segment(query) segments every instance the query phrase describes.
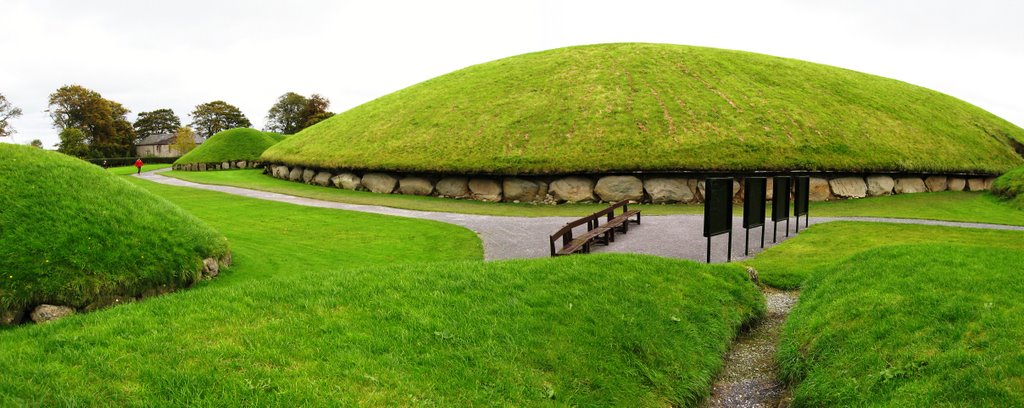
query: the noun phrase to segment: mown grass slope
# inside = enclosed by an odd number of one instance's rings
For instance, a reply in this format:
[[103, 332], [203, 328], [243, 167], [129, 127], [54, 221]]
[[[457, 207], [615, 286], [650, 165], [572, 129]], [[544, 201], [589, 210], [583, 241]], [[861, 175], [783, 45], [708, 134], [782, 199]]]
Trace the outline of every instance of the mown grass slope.
[[1024, 250], [942, 244], [884, 246], [859, 253], [818, 271], [806, 282], [799, 302], [786, 322], [778, 354], [781, 371], [786, 379], [798, 383], [794, 391], [794, 406], [952, 406], [995, 407], [1024, 406], [1024, 350], [1024, 304], [1019, 297], [1024, 288], [1019, 272], [1024, 269]]
[[168, 405], [409, 406], [528, 405], [631, 406], [695, 405], [706, 393], [730, 340], [741, 325], [762, 312], [762, 296], [737, 265], [712, 265], [644, 256], [610, 255], [483, 263], [480, 240], [468, 229], [435, 222], [289, 205], [131, 180], [176, 203], [213, 225], [232, 240], [235, 264], [218, 278], [187, 291], [38, 326], [0, 331], [0, 405]]
[[219, 132], [191, 151], [178, 159], [174, 164], [211, 163], [221, 163], [227, 161], [253, 161], [258, 160], [260, 156], [266, 149], [285, 138], [285, 136], [271, 132], [265, 132], [249, 128], [235, 128]]
[[0, 312], [20, 311], [41, 302], [81, 308], [113, 296], [131, 296], [165, 285], [176, 287], [192, 284], [199, 276], [203, 258], [220, 258], [228, 253], [227, 240], [208, 226], [169, 202], [129, 183], [97, 166], [57, 153], [16, 145], [0, 144], [0, 234]]
[[991, 188], [992, 193], [997, 195], [1007, 200], [1010, 205], [1024, 210], [1024, 167], [1021, 167], [1004, 174], [994, 181]]
[[564, 48], [516, 56], [465, 68], [392, 93], [325, 120], [265, 151], [262, 160], [320, 167], [442, 172], [526, 174], [644, 170], [791, 170], [965, 172], [1002, 173], [1024, 163], [1012, 148], [1011, 139], [1024, 142], [1024, 129], [956, 98], [899, 81], [813, 63], [737, 51], [662, 44], [607, 44]]

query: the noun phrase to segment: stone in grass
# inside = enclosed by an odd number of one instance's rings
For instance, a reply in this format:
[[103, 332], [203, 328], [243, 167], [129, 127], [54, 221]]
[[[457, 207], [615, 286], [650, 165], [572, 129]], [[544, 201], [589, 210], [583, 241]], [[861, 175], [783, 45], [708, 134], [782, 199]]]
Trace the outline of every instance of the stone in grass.
[[37, 323], [41, 323], [50, 321], [74, 314], [75, 313], [75, 309], [68, 307], [43, 304], [33, 310], [30, 316], [32, 320]]
[[867, 176], [867, 194], [871, 197], [888, 195], [892, 194], [895, 185], [895, 181], [892, 177], [884, 175]]
[[335, 176], [330, 179], [332, 185], [339, 188], [351, 190], [360, 190], [362, 187], [361, 179], [356, 175], [352, 173], [342, 173], [336, 176]]
[[401, 194], [412, 195], [427, 196], [432, 194], [434, 189], [433, 184], [426, 178], [414, 176], [408, 176], [401, 179], [399, 182], [398, 192]]
[[963, 178], [949, 178], [947, 188], [951, 191], [964, 191], [966, 184], [966, 180]]
[[581, 202], [590, 202], [594, 200], [593, 192], [594, 184], [592, 179], [581, 177], [569, 177], [553, 181], [549, 187], [549, 192], [553, 197], [556, 202], [568, 202], [572, 203]]
[[967, 184], [970, 191], [981, 191], [985, 190], [985, 183], [984, 179], [980, 178], [971, 178], [967, 180]]
[[213, 258], [207, 258], [203, 260], [203, 265], [201, 274], [203, 278], [211, 278], [216, 277], [219, 273], [219, 264], [217, 260]]
[[825, 178], [809, 177], [809, 188], [808, 199], [811, 201], [827, 201], [833, 198], [829, 183]]
[[919, 193], [927, 191], [927, 187], [922, 179], [917, 177], [904, 177], [896, 179], [894, 190], [896, 194], [900, 194]]
[[317, 173], [315, 170], [311, 169], [305, 169], [302, 174], [302, 181], [305, 183], [311, 183], [312, 181], [315, 177]]
[[842, 177], [829, 180], [829, 184], [834, 195], [843, 198], [862, 198], [867, 196], [867, 186], [863, 178], [857, 177]]
[[221, 165], [221, 169], [222, 169], [226, 170], [231, 168], [232, 166], [233, 165], [229, 162], [223, 162]]
[[639, 178], [632, 176], [607, 176], [599, 179], [595, 186], [594, 191], [603, 201], [610, 202], [616, 202], [624, 200], [640, 201], [643, 197], [643, 183]]
[[330, 184], [330, 180], [332, 176], [331, 172], [321, 171], [314, 176], [312, 180], [312, 184], [326, 187]]
[[502, 191], [501, 186], [495, 179], [475, 178], [469, 180], [468, 185], [472, 198], [476, 200], [492, 202], [502, 201]]
[[543, 197], [540, 193], [540, 186], [536, 182], [519, 178], [510, 177], [504, 179], [502, 184], [503, 196], [503, 200], [509, 202], [531, 202], [536, 201], [539, 197]]
[[362, 185], [372, 192], [384, 194], [389, 194], [393, 192], [399, 180], [390, 174], [382, 173], [366, 173], [361, 180]]
[[924, 181], [928, 191], [936, 192], [941, 191], [946, 191], [948, 187], [948, 178], [945, 176], [928, 176]]
[[461, 198], [468, 197], [470, 194], [468, 183], [469, 179], [465, 177], [445, 177], [438, 181], [435, 187], [437, 191], [438, 195], [446, 197]]
[[10, 326], [20, 324], [23, 320], [24, 316], [24, 312], [20, 310], [14, 311], [9, 310], [0, 312], [0, 327], [5, 326]]
[[694, 196], [689, 187], [687, 179], [679, 178], [652, 178], [644, 181], [643, 185], [647, 193], [651, 198], [651, 202], [656, 204], [681, 202], [685, 203], [693, 200]]
[[301, 181], [304, 169], [301, 167], [296, 166], [291, 169], [288, 176], [288, 180], [293, 181]]

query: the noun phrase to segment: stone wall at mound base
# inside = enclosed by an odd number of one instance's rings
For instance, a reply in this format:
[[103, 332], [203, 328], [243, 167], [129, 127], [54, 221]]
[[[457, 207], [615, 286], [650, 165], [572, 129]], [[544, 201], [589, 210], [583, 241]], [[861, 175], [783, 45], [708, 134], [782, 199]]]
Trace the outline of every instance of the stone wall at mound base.
[[[446, 176], [376, 172], [334, 172], [297, 166], [267, 165], [263, 172], [277, 178], [314, 185], [387, 194], [401, 194], [455, 198], [494, 202], [540, 203], [613, 202], [624, 200], [651, 203], [698, 203], [703, 201], [704, 182], [699, 179], [665, 175], [586, 175], [546, 177]], [[995, 178], [930, 175], [924, 176], [897, 175], [863, 175], [865, 176], [810, 177], [810, 201], [821, 201], [934, 191], [975, 191], [988, 190]], [[742, 178], [734, 180], [734, 197], [738, 202], [743, 199]], [[768, 177], [768, 199], [772, 199], [772, 178]]]
[[182, 164], [176, 164], [172, 166], [174, 170], [187, 171], [204, 171], [217, 170], [240, 169], [249, 169], [262, 168], [263, 164], [259, 162], [256, 162], [240, 160], [241, 161], [226, 161], [218, 163], [204, 163]]

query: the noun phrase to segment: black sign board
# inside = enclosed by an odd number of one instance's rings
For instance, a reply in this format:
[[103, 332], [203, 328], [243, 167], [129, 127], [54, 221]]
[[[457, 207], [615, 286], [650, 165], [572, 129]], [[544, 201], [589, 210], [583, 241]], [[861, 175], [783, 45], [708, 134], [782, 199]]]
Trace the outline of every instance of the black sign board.
[[777, 224], [784, 220], [786, 223], [786, 237], [789, 233], [789, 221], [791, 177], [773, 177], [773, 207], [772, 211], [773, 231], [773, 242], [777, 241]]
[[709, 178], [705, 180], [704, 229], [703, 234], [707, 239], [707, 262], [710, 263], [711, 257], [711, 237], [722, 234], [728, 234], [728, 253], [727, 260], [731, 261], [732, 235], [732, 220], [733, 206], [732, 202], [733, 190], [733, 178]]
[[761, 247], [764, 248], [764, 232], [766, 205], [766, 193], [767, 179], [763, 177], [748, 177], [744, 179], [744, 205], [743, 226], [745, 230], [745, 249], [744, 254], [749, 256], [749, 230], [752, 228], [761, 227]]
[[730, 178], [710, 178], [705, 181], [704, 229], [702, 234], [706, 237], [710, 237], [725, 233], [731, 232], [733, 207], [732, 202], [733, 188], [733, 180]]
[[794, 215], [797, 219], [796, 226], [796, 231], [799, 232], [799, 222], [801, 216], [805, 216], [805, 220], [806, 224], [809, 224], [809, 217], [808, 213], [809, 203], [809, 177], [805, 176], [801, 176], [799, 177], [794, 177], [795, 187]]

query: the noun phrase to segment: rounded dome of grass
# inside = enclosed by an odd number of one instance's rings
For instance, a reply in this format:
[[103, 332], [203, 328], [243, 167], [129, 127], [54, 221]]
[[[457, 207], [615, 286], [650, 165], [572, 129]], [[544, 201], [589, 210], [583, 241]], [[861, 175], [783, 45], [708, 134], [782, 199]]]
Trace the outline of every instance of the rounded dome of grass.
[[993, 193], [1008, 200], [1013, 205], [1020, 209], [1024, 209], [1024, 167], [1020, 167], [1004, 174], [995, 180], [992, 185], [991, 190]]
[[217, 163], [228, 161], [252, 161], [259, 160], [260, 156], [266, 149], [285, 138], [285, 136], [277, 133], [265, 132], [250, 128], [235, 128], [216, 133], [203, 143], [174, 162], [174, 164]]
[[395, 92], [327, 119], [266, 150], [262, 161], [328, 168], [378, 170], [513, 174], [581, 173], [623, 171], [751, 170], [905, 171], [1001, 173], [1024, 163], [1010, 145], [1012, 139], [1024, 142], [1024, 130], [979, 108], [945, 94], [894, 80], [824, 65], [745, 52], [677, 45], [628, 43], [571, 47], [516, 56], [465, 68]]
[[187, 286], [199, 279], [205, 258], [221, 259], [229, 254], [226, 238], [180, 208], [96, 166], [65, 155], [25, 146], [0, 144], [0, 227], [0, 315], [16, 313], [42, 303], [88, 308], [116, 296], [137, 296], [147, 291]]

